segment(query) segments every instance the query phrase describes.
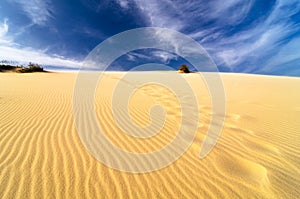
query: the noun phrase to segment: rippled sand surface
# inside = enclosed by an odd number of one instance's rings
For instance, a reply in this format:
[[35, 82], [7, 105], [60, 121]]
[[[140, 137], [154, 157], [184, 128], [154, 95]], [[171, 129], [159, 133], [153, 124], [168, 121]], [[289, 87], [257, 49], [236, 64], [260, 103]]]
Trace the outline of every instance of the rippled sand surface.
[[[199, 118], [196, 136], [190, 148], [174, 163], [160, 170], [147, 173], [133, 174], [112, 169], [97, 161], [87, 150], [79, 138], [72, 114], [72, 103], [73, 91], [77, 73], [44, 73], [24, 74], [0, 73], [0, 198], [299, 198], [300, 191], [300, 78], [262, 76], [238, 74], [221, 74], [226, 95], [226, 116], [221, 136], [211, 153], [204, 159], [199, 159], [199, 153], [213, 114], [211, 110], [211, 97], [204, 81], [195, 74], [183, 75], [193, 89], [198, 100]], [[110, 106], [110, 102], [115, 86], [122, 78], [123, 73], [107, 73], [102, 80], [106, 86], [99, 86], [95, 98], [95, 109], [98, 120], [111, 142], [123, 149], [132, 152], [145, 153], [161, 149], [175, 136], [181, 121], [180, 104], [172, 91], [158, 85], [146, 85], [136, 90], [128, 104], [130, 119], [137, 125], [144, 126], [151, 122], [149, 108], [154, 104], [160, 104], [164, 109], [167, 116], [165, 124], [155, 136], [147, 139], [137, 139], [123, 133], [115, 123]], [[149, 72], [135, 73], [146, 78]], [[164, 76], [176, 74], [164, 72]], [[126, 82], [131, 86], [135, 82]], [[181, 87], [175, 81], [174, 86]]]

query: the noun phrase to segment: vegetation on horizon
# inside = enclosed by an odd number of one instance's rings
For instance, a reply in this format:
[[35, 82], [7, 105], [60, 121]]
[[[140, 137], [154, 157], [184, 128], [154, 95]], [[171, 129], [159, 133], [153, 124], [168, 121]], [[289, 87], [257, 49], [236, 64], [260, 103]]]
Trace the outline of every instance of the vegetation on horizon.
[[0, 61], [0, 72], [13, 71], [21, 73], [41, 72], [45, 72], [42, 66], [38, 64], [30, 62], [29, 63], [27, 66], [20, 65], [15, 62], [5, 60], [1, 60], [3, 61]]
[[181, 73], [190, 73], [190, 71], [187, 65], [186, 64], [182, 64], [179, 69], [178, 72]]

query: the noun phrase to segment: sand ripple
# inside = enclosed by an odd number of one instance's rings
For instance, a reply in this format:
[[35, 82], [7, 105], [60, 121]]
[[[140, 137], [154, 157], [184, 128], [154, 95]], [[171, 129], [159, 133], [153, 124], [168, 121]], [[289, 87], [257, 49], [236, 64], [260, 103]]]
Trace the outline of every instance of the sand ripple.
[[[222, 74], [227, 98], [227, 110], [225, 123], [221, 138], [211, 153], [204, 159], [199, 159], [199, 151], [212, 116], [211, 109], [210, 97], [204, 82], [192, 75], [186, 77], [196, 93], [199, 106], [200, 121], [196, 137], [192, 145], [184, 155], [171, 165], [158, 171], [142, 174], [133, 174], [122, 172], [106, 167], [89, 154], [79, 139], [72, 116], [72, 95], [76, 74], [60, 73], [50, 73], [48, 74], [0, 74], [0, 198], [193, 198], [297, 198], [300, 194], [299, 188], [300, 184], [300, 122], [299, 101], [300, 79], [247, 75]], [[180, 125], [180, 105], [173, 94], [166, 89], [151, 85], [143, 87], [134, 94], [130, 106], [130, 116], [137, 125], [144, 126], [150, 123], [149, 106], [159, 103], [163, 105], [167, 114], [166, 124], [155, 137], [144, 139], [137, 139], [122, 133], [119, 127], [114, 124], [114, 120], [109, 106], [113, 87], [120, 80], [120, 74], [113, 73], [106, 75], [107, 87], [97, 91], [95, 106], [98, 119], [111, 141], [120, 147], [129, 151], [142, 153], [160, 149], [173, 138]]]

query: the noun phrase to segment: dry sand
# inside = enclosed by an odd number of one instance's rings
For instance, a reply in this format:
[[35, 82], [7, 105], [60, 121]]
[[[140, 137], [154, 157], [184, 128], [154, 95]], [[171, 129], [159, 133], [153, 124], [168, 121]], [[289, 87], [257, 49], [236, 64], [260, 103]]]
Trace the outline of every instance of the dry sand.
[[[299, 198], [300, 192], [300, 78], [278, 77], [237, 74], [221, 74], [226, 94], [226, 119], [220, 139], [210, 154], [204, 159], [199, 159], [199, 152], [212, 115], [211, 111], [210, 96], [203, 81], [192, 74], [184, 76], [197, 94], [200, 118], [197, 133], [193, 143], [184, 155], [171, 165], [160, 170], [142, 174], [132, 174], [112, 169], [99, 162], [86, 150], [77, 133], [72, 114], [72, 95], [77, 73], [44, 73], [24, 74], [0, 73], [0, 198]], [[129, 109], [133, 121], [140, 125], [147, 125], [150, 120], [148, 110], [152, 103], [162, 103], [168, 115], [165, 126], [157, 136], [149, 139], [136, 139], [121, 134], [115, 125], [108, 105], [114, 85], [121, 79], [121, 73], [109, 73], [104, 77], [107, 87], [98, 89], [95, 106], [98, 118], [108, 137], [118, 146], [132, 152], [147, 152], [160, 149], [172, 139], [180, 125], [180, 106], [175, 97], [169, 90], [149, 85], [136, 92], [131, 101]], [[138, 75], [147, 75], [146, 71]]]

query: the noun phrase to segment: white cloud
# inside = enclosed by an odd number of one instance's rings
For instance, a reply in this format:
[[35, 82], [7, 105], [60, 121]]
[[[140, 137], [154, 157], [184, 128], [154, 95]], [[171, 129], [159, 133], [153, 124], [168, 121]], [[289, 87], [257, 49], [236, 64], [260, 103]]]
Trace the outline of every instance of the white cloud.
[[8, 31], [9, 26], [8, 25], [8, 20], [9, 19], [5, 18], [2, 24], [0, 22], [0, 40], [2, 36], [3, 37], [4, 37]]
[[134, 61], [138, 59], [150, 59], [152, 58], [142, 53], [132, 52], [130, 52], [126, 54], [129, 60]]
[[132, 61], [136, 61], [137, 59], [135, 56], [129, 53], [125, 54], [127, 55], [128, 60]]
[[133, 61], [135, 61], [139, 59], [150, 60], [154, 61], [153, 60], [153, 58], [154, 58], [158, 59], [165, 63], [170, 63], [168, 62], [172, 59], [177, 59], [177, 57], [179, 57], [174, 54], [165, 51], [157, 50], [153, 50], [155, 51], [150, 51], [150, 53], [144, 53], [130, 52], [126, 54], [128, 60]]
[[169, 60], [175, 59], [175, 60], [179, 57], [174, 54], [168, 52], [162, 51], [153, 51], [152, 54], [155, 58], [156, 57], [162, 61], [163, 63], [167, 64], [171, 61]]
[[[285, 45], [281, 48], [282, 49], [267, 61], [266, 65], [261, 68], [260, 71], [265, 72], [269, 72], [273, 70], [274, 69], [285, 67], [285, 64], [290, 63], [296, 63], [297, 60], [299, 64], [300, 58], [300, 53], [299, 48], [300, 50], [300, 37], [298, 37], [290, 41]], [[295, 65], [291, 66], [299, 68], [299, 66]]]
[[52, 10], [50, 0], [10, 0], [17, 3], [21, 6], [23, 10], [26, 14], [31, 20], [33, 24], [41, 25], [45, 25], [49, 18], [52, 18]]
[[127, 0], [117, 0], [117, 1], [122, 8], [127, 9], [129, 8], [129, 1]]
[[177, 4], [173, 2], [168, 0], [132, 0], [136, 5], [139, 9], [140, 12], [151, 27], [152, 26], [170, 28], [175, 30], [179, 30], [183, 28], [184, 26], [184, 22], [180, 20], [180, 16], [177, 15], [182, 12], [181, 11], [176, 5]]
[[29, 27], [33, 24], [44, 25], [51, 16], [51, 12], [49, 6], [49, 1], [37, 0], [11, 0], [18, 3], [19, 3], [24, 11], [32, 21], [32, 24], [22, 27], [20, 32], [12, 34], [7, 34], [9, 29], [8, 19], [6, 17], [2, 23], [0, 21], [0, 60], [9, 60], [18, 62], [21, 64], [28, 64], [28, 62], [32, 62], [37, 63], [42, 65], [57, 66], [73, 69], [81, 67], [81, 62], [79, 61], [69, 59], [56, 55], [48, 55], [45, 50], [41, 50], [25, 47], [19, 44], [14, 42], [14, 36], [21, 34]]
[[[265, 13], [255, 20], [255, 23], [251, 24], [245, 29], [230, 33], [228, 37], [228, 26], [234, 27], [242, 23], [248, 15], [254, 4], [254, 0], [225, 0], [203, 1], [181, 0], [126, 0], [135, 3], [135, 4], [149, 26], [154, 26], [168, 28], [183, 32], [189, 32], [189, 36], [197, 40], [211, 55], [218, 65], [224, 65], [228, 67], [233, 71], [242, 70], [249, 71], [258, 70], [258, 64], [264, 64], [261, 60], [265, 61], [284, 46], [284, 41], [291, 35], [299, 31], [299, 26], [295, 25], [291, 17], [300, 11], [300, 0], [277, 0], [270, 11]], [[165, 36], [159, 35], [163, 41], [172, 41], [177, 53], [180, 43], [170, 35]], [[254, 64], [248, 67], [246, 66], [239, 67], [246, 63]], [[204, 24], [205, 28], [199, 30]], [[269, 60], [269, 64], [274, 63]], [[295, 40], [290, 42], [297, 42]]]
[[140, 59], [152, 61], [155, 59], [159, 60], [166, 64], [167, 64], [171, 61], [169, 60], [175, 59], [175, 60], [179, 57], [176, 55], [165, 51], [159, 50], [154, 50], [149, 52], [143, 53], [132, 52], [126, 53], [127, 59], [131, 61], [136, 61]]
[[6, 17], [3, 22], [2, 24], [0, 21], [0, 45], [7, 45], [5, 46], [13, 44], [12, 38], [7, 34], [9, 29], [8, 19]]
[[0, 46], [0, 52], [1, 52], [0, 56], [0, 60], [11, 60], [16, 61], [23, 64], [27, 64], [28, 62], [32, 62], [37, 63], [43, 65], [59, 66], [72, 69], [79, 68], [81, 67], [81, 62], [79, 61], [67, 59], [63, 57], [53, 56], [47, 55], [44, 51], [31, 49], [32, 48], [21, 48], [10, 46]]
[[[228, 0], [225, 4], [224, 0], [208, 1], [175, 0], [131, 0], [138, 8], [140, 12], [148, 23], [148, 25], [152, 26], [170, 28], [175, 30], [180, 31], [187, 27], [191, 28], [194, 23], [202, 23], [209, 20], [216, 20], [219, 26], [220, 25], [225, 22], [232, 25], [240, 23], [247, 15], [253, 5], [253, 0]], [[129, 0], [117, 0], [121, 7], [128, 6]]]
[[[250, 58], [254, 59], [258, 57], [258, 58], [272, 52], [280, 47], [278, 41], [282, 40], [292, 31], [291, 27], [287, 27], [282, 24], [278, 24], [268, 28], [267, 30], [261, 29], [255, 29], [251, 31], [243, 33], [242, 35], [235, 35], [217, 44], [220, 46], [215, 47], [219, 52], [215, 53], [221, 64], [224, 64], [233, 70], [238, 65]], [[249, 68], [246, 69], [249, 70]]]
[[[219, 65], [223, 64], [228, 67], [233, 71], [240, 70], [239, 66], [246, 63], [252, 63], [252, 66], [244, 66], [243, 72], [254, 72], [260, 70], [260, 68], [264, 68], [264, 61], [273, 54], [274, 54], [284, 46], [283, 41], [289, 37], [292, 34], [299, 31], [299, 27], [292, 22], [289, 17], [300, 11], [300, 2], [284, 1], [278, 1], [269, 15], [264, 21], [260, 21], [246, 30], [238, 32], [229, 37], [224, 36], [216, 41], [211, 41], [206, 44], [211, 49], [210, 51]], [[272, 70], [271, 65], [268, 70]], [[266, 61], [270, 64], [272, 62]]]
[[217, 0], [213, 1], [208, 1], [208, 9], [205, 10], [205, 17], [216, 20], [219, 22], [225, 23], [227, 24], [234, 25], [238, 24], [243, 21], [244, 18], [246, 17], [250, 10], [253, 5], [253, 0], [226, 0], [228, 1], [220, 0]]
[[277, 0], [276, 3], [276, 4], [272, 12], [266, 21], [266, 23], [270, 24], [276, 22], [278, 22], [286, 20], [290, 17], [299, 12], [300, 8], [300, 1], [298, 0], [288, 0], [290, 1], [282, 0]]

